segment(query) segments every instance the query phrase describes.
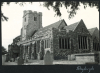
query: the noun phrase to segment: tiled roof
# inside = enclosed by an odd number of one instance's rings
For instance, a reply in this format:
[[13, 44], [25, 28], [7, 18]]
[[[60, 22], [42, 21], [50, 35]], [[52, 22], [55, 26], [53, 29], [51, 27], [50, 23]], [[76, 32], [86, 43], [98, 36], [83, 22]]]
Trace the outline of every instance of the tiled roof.
[[89, 29], [88, 30], [92, 36], [93, 34], [93, 33], [97, 27]]
[[78, 25], [80, 21], [75, 23], [74, 23], [64, 27], [64, 29], [69, 30], [70, 30], [74, 31], [77, 26]]
[[13, 39], [13, 43], [18, 43], [16, 42], [20, 41], [20, 39], [21, 35], [17, 36], [17, 37]]
[[44, 32], [50, 28], [54, 28], [52, 27], [56, 28], [60, 27], [59, 26], [62, 22], [63, 21], [65, 20], [63, 19], [61, 20], [60, 20], [47, 26], [43, 28], [40, 28], [33, 36], [36, 34], [37, 34], [41, 31]]
[[20, 35], [15, 38], [13, 39], [20, 39], [21, 35]]
[[51, 27], [58, 28], [58, 27], [61, 23], [63, 20], [60, 20], [47, 26], [43, 28], [39, 29], [39, 31], [47, 29]]
[[99, 41], [99, 31], [97, 27], [89, 29], [88, 29], [93, 38], [95, 38], [96, 37]]

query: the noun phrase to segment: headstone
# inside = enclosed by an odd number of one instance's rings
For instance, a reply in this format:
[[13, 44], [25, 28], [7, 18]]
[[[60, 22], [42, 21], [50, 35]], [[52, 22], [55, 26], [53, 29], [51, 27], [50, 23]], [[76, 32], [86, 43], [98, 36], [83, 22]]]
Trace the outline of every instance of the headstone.
[[53, 63], [53, 58], [49, 50], [48, 50], [44, 56], [44, 65], [52, 65]]
[[6, 64], [5, 63], [6, 57], [5, 55], [2, 55], [2, 65]]
[[14, 59], [12, 58], [11, 57], [10, 62], [13, 62]]
[[17, 57], [16, 60], [17, 63], [19, 58], [19, 57]]
[[38, 53], [38, 60], [40, 60], [40, 53]]
[[71, 58], [71, 55], [68, 55], [68, 59], [70, 62]]
[[25, 62], [28, 63], [28, 59], [26, 59]]
[[18, 57], [18, 63], [17, 61], [18, 65], [23, 65], [24, 63], [24, 59], [20, 57], [19, 59]]
[[6, 57], [6, 61], [7, 63], [9, 59], [9, 55], [7, 53]]
[[25, 55], [24, 63], [25, 61], [27, 63], [29, 59], [28, 60], [28, 55]]
[[71, 56], [71, 60], [75, 60], [75, 55], [72, 54]]
[[95, 62], [100, 63], [100, 54], [99, 56], [100, 52], [95, 52], [94, 57], [95, 55]]

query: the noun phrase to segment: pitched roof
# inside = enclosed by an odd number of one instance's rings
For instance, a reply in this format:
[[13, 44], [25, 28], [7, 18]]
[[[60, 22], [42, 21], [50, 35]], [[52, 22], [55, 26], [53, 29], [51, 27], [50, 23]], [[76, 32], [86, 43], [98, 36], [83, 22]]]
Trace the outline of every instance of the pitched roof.
[[15, 36], [14, 40], [19, 39], [20, 39], [21, 35], [20, 35], [16, 37]]
[[92, 36], [94, 32], [97, 27], [92, 28], [87, 30], [89, 31]]
[[17, 43], [20, 39], [21, 35], [17, 36], [17, 37], [13, 39], [13, 43]]
[[64, 29], [69, 30], [70, 30], [74, 31], [75, 29], [78, 25], [80, 21], [77, 22], [64, 27]]
[[99, 31], [97, 27], [89, 29], [88, 29], [93, 38], [95, 38], [96, 37], [99, 41]]
[[63, 20], [60, 20], [47, 26], [41, 29], [38, 30], [43, 30], [47, 29], [51, 27], [58, 28], [58, 27], [61, 23]]
[[58, 28], [59, 26], [62, 22], [63, 21], [65, 20], [63, 19], [61, 20], [60, 20], [47, 26], [43, 28], [40, 28], [34, 35], [39, 33], [40, 31], [44, 32], [48, 29], [51, 28], [55, 27], [53, 28]]

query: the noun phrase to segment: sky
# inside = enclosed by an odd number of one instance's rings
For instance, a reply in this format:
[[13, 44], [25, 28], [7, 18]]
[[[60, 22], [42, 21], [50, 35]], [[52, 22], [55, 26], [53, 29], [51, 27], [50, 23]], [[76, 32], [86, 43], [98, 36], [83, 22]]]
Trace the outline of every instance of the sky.
[[46, 8], [42, 6], [41, 7], [39, 2], [35, 2], [32, 4], [27, 3], [23, 6], [18, 5], [20, 4], [16, 4], [13, 2], [12, 1], [10, 5], [4, 4], [1, 8], [1, 9], [5, 16], [9, 17], [9, 19], [10, 20], [1, 22], [1, 30], [2, 28], [1, 32], [2, 36], [1, 35], [2, 39], [1, 37], [2, 41], [2, 46], [3, 46], [7, 49], [8, 49], [8, 45], [12, 43], [14, 38], [20, 35], [21, 33], [22, 23], [23, 11], [26, 10], [33, 10], [31, 11], [35, 12], [33, 11], [42, 12], [42, 26], [44, 27], [60, 20], [63, 19], [66, 21], [67, 25], [69, 25], [76, 22], [80, 21], [82, 18], [87, 28], [88, 29], [96, 27], [99, 29], [99, 13], [96, 7], [90, 8], [91, 7], [87, 7], [85, 10], [82, 4], [79, 8], [81, 9], [78, 10], [76, 15], [71, 19], [68, 18], [69, 13], [68, 15], [66, 8], [64, 6], [61, 8], [60, 8], [62, 15], [61, 17], [54, 17], [55, 13], [51, 7], [49, 11], [47, 8]]

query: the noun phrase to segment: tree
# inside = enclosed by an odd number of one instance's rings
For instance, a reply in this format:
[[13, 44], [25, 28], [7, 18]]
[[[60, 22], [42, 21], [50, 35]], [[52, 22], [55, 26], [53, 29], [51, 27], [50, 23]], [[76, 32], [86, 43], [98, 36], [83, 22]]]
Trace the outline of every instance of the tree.
[[69, 6], [70, 8], [70, 12], [69, 10], [67, 11], [69, 14], [69, 19], [75, 16], [73, 15], [76, 15], [76, 12], [79, 8], [80, 4], [83, 4], [84, 5], [84, 9], [88, 7], [86, 6], [95, 7], [93, 6], [97, 7], [97, 8], [99, 12], [99, 1], [46, 1], [48, 2], [44, 2], [44, 7], [47, 7], [49, 10], [49, 7], [52, 7], [55, 12], [57, 16], [61, 16], [60, 7], [62, 7], [62, 5], [67, 9]]
[[[8, 21], [8, 17], [3, 14], [2, 9], [1, 12], [1, 20], [4, 21], [6, 21], [4, 20]], [[22, 6], [26, 3], [24, 2], [15, 2], [15, 4], [20, 4], [18, 5]], [[1, 7], [2, 7], [4, 3], [6, 3], [8, 5], [12, 2], [5, 2], [1, 2]]]
[[[97, 8], [99, 12], [99, 1], [45, 1], [47, 2], [43, 2], [43, 6], [47, 8], [48, 10], [50, 6], [51, 7], [52, 7], [56, 14], [54, 15], [59, 16], [61, 16], [62, 15], [60, 9], [63, 5], [67, 10], [69, 6], [70, 8], [71, 9], [67, 11], [65, 11], [69, 13], [69, 19], [70, 19], [76, 15], [77, 10], [79, 10], [80, 3], [81, 4], [85, 5], [84, 6], [84, 9], [88, 7], [87, 6], [93, 7], [97, 7]], [[6, 20], [7, 22], [8, 18], [8, 17], [5, 16], [2, 12], [1, 10], [1, 19], [2, 21]], [[18, 4], [22, 6], [26, 3], [24, 2], [15, 2], [15, 4]], [[1, 8], [3, 6], [4, 2], [1, 2]], [[5, 2], [9, 5], [11, 3], [9, 2]], [[32, 4], [33, 3], [35, 2], [28, 2]], [[41, 3], [40, 4], [41, 6]]]
[[2, 46], [2, 55], [7, 54], [7, 50]]

